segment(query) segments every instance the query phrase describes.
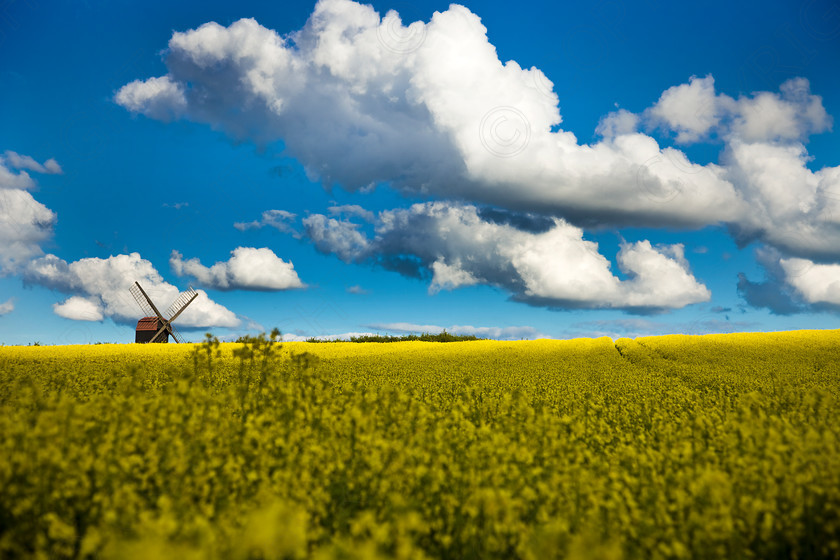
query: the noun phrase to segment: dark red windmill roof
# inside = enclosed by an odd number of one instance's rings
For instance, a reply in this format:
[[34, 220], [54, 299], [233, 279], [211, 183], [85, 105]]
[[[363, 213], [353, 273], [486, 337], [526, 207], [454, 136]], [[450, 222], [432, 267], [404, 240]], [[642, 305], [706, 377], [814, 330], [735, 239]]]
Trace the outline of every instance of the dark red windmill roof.
[[160, 327], [159, 319], [155, 316], [156, 317], [145, 317], [140, 319], [137, 324], [136, 331], [145, 331], [149, 330], [153, 331], [157, 331]]

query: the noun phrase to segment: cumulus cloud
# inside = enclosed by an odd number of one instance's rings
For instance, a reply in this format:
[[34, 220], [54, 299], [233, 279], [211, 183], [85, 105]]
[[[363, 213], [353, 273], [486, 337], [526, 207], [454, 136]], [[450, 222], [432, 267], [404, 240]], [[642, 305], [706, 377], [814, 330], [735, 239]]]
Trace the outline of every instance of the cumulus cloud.
[[785, 258], [776, 249], [758, 249], [756, 253], [756, 259], [764, 271], [764, 278], [760, 281], [750, 281], [744, 273], [739, 275], [738, 289], [741, 296], [751, 305], [755, 307], [766, 308], [775, 314], [784, 315], [802, 312], [831, 309], [836, 310], [840, 309], [840, 264], [818, 263], [809, 259], [797, 258]]
[[[779, 250], [785, 258], [840, 261], [840, 167], [815, 168], [806, 147], [809, 136], [832, 129], [832, 119], [804, 77], [785, 81], [776, 92], [756, 92], [734, 97], [716, 91], [713, 76], [695, 77], [667, 89], [648, 109], [636, 115], [623, 109], [603, 116], [596, 129], [601, 139], [588, 145], [563, 128], [558, 97], [545, 87], [552, 83], [538, 70], [500, 59], [479, 17], [463, 6], [453, 5], [424, 22], [404, 24], [393, 11], [383, 17], [371, 7], [348, 0], [320, 0], [303, 29], [283, 36], [251, 19], [242, 19], [226, 27], [213, 23], [173, 34], [166, 51], [167, 74], [128, 84], [115, 93], [115, 101], [132, 112], [158, 119], [184, 118], [225, 131], [231, 137], [266, 144], [279, 140], [313, 178], [354, 191], [385, 183], [408, 194], [481, 203], [513, 216], [537, 215], [553, 221], [538, 243], [568, 245], [562, 238], [567, 228], [628, 226], [696, 228], [723, 224], [741, 247], [756, 242]], [[351, 263], [378, 253], [379, 263], [408, 275], [432, 274], [431, 291], [478, 283], [505, 286], [515, 297], [532, 302], [564, 302], [572, 287], [524, 259], [507, 258], [505, 267], [496, 269], [453, 255], [387, 251], [377, 245], [390, 239], [382, 232], [370, 239], [355, 218], [372, 219], [349, 207], [337, 207], [327, 215], [311, 215], [303, 220], [305, 233], [318, 248]], [[584, 259], [580, 276], [594, 282], [584, 294], [601, 293], [607, 306], [647, 306], [648, 270], [669, 270], [676, 283], [661, 307], [676, 307], [708, 297], [705, 288], [692, 278], [682, 256], [637, 244], [623, 248], [618, 258], [624, 281], [605, 269], [606, 260]], [[670, 133], [678, 145], [709, 141], [725, 145], [719, 161], [702, 165], [691, 161], [682, 150], [662, 145], [649, 133], [656, 129]], [[241, 230], [260, 226], [264, 221], [238, 224]], [[393, 38], [407, 38], [395, 48]]]
[[359, 285], [353, 285], [346, 289], [347, 293], [358, 295], [366, 295], [370, 293], [370, 292]]
[[11, 313], [15, 307], [14, 303], [14, 299], [8, 299], [8, 300], [0, 304], [0, 316], [2, 316]]
[[613, 274], [609, 261], [599, 253], [597, 244], [584, 239], [582, 230], [555, 217], [549, 229], [537, 232], [518, 229], [509, 224], [483, 219], [477, 207], [470, 205], [437, 202], [414, 205], [410, 208], [380, 212], [373, 238], [368, 238], [354, 222], [334, 220], [315, 213], [304, 220], [307, 235], [321, 251], [334, 253], [347, 262], [373, 262], [410, 276], [431, 275], [430, 293], [479, 283], [503, 287], [518, 301], [558, 308], [622, 308], [641, 312], [681, 307], [710, 299], [710, 292], [691, 273], [681, 245], [655, 247], [646, 241], [623, 245], [617, 257], [618, 266], [627, 278], [622, 279]]
[[818, 264], [806, 259], [791, 258], [793, 259], [781, 259], [780, 264], [786, 275], [786, 280], [808, 304], [829, 304], [835, 306], [840, 306], [840, 264]]
[[186, 109], [187, 105], [183, 85], [174, 81], [168, 76], [157, 78], [151, 78], [144, 81], [136, 80], [122, 87], [115, 95], [115, 102], [136, 113], [142, 113], [152, 118], [167, 121], [180, 117]]
[[305, 229], [305, 234], [314, 244], [319, 251], [328, 254], [334, 254], [344, 261], [349, 263], [366, 257], [370, 250], [369, 244], [365, 235], [359, 231], [360, 225], [346, 220], [338, 220], [319, 214], [313, 214], [303, 219], [302, 222]]
[[650, 124], [660, 126], [676, 133], [676, 141], [680, 143], [692, 143], [704, 139], [713, 134], [724, 139], [750, 143], [755, 142], [803, 141], [812, 134], [823, 132], [831, 128], [832, 120], [823, 107], [821, 97], [811, 93], [809, 80], [802, 78], [794, 78], [782, 83], [779, 92], [758, 92], [735, 99], [724, 94], [716, 94], [713, 76], [709, 75], [702, 79], [692, 76], [688, 83], [672, 87], [665, 91], [655, 105], [645, 111], [644, 118]]
[[36, 184], [29, 174], [24, 171], [14, 172], [12, 167], [7, 165], [4, 158], [0, 156], [0, 189], [7, 190], [30, 190], [36, 188]]
[[[191, 31], [175, 33], [168, 45], [166, 83], [179, 85], [184, 98], [176, 97], [171, 111], [224, 130], [232, 136], [266, 142], [282, 139], [289, 152], [325, 183], [357, 189], [384, 182], [412, 193], [454, 196], [523, 211], [549, 212], [579, 223], [699, 226], [735, 218], [741, 203], [732, 185], [723, 179], [720, 168], [687, 163], [697, 185], [667, 200], [644, 193], [671, 192], [681, 172], [670, 167], [646, 165], [664, 152], [653, 138], [633, 132], [627, 123], [610, 127], [619, 134], [593, 145], [580, 144], [573, 133], [551, 129], [562, 122], [556, 99], [535, 86], [540, 70], [521, 68], [515, 61], [501, 62], [479, 18], [461, 5], [434, 14], [430, 22], [395, 28], [395, 20], [381, 17], [372, 8], [346, 0], [321, 0], [303, 30], [285, 37], [249, 19], [224, 27], [211, 22]], [[395, 52], [383, 43], [383, 36], [394, 31], [423, 34], [423, 42], [410, 52]], [[125, 98], [147, 82], [133, 82], [119, 92], [115, 100], [129, 110], [155, 118], [159, 110]], [[142, 98], [164, 104], [173, 98], [169, 92]], [[143, 89], [156, 92], [156, 81]]]
[[218, 262], [210, 267], [203, 266], [197, 258], [185, 260], [180, 253], [174, 250], [169, 260], [172, 270], [179, 276], [191, 276], [204, 287], [222, 290], [236, 290], [275, 291], [306, 287], [300, 280], [291, 262], [282, 261], [271, 249], [263, 248], [237, 247], [231, 254], [231, 258], [226, 262]]
[[757, 308], [766, 308], [772, 313], [778, 315], [788, 315], [804, 311], [805, 307], [797, 301], [797, 296], [783, 283], [772, 277], [766, 278], [762, 281], [752, 281], [743, 273], [739, 273], [737, 287], [739, 295], [751, 306]]
[[23, 190], [9, 189], [0, 189], [0, 239], [4, 240], [0, 246], [0, 274], [15, 273], [31, 259], [43, 254], [41, 244], [52, 237], [57, 215], [33, 198], [31, 194]]
[[22, 155], [7, 150], [0, 158], [0, 241], [0, 276], [16, 273], [30, 260], [43, 254], [41, 244], [51, 238], [56, 220], [56, 214], [36, 200], [29, 191], [36, 188], [37, 184], [24, 169], [40, 173], [59, 173], [60, 168], [54, 159], [49, 160], [42, 165], [29, 156]]
[[[711, 136], [722, 139], [726, 145], [721, 158], [722, 177], [735, 186], [741, 199], [748, 209], [726, 224], [736, 242], [743, 246], [754, 241], [761, 241], [789, 256], [822, 259], [840, 259], [840, 167], [825, 167], [813, 172], [808, 166], [811, 160], [804, 143], [810, 135], [831, 129], [832, 120], [823, 107], [821, 98], [811, 93], [809, 82], [801, 77], [783, 82], [778, 93], [759, 92], [736, 99], [715, 92], [712, 75], [701, 79], [694, 77], [688, 83], [673, 87], [666, 91], [655, 105], [643, 114], [647, 122], [676, 132], [678, 142], [693, 142]], [[689, 172], [683, 176], [687, 182], [693, 181]]]
[[822, 132], [831, 128], [832, 120], [823, 107], [821, 97], [811, 94], [809, 80], [802, 78], [794, 78], [783, 83], [780, 87], [780, 93], [759, 92], [750, 97], [739, 98], [734, 112], [731, 133], [743, 141], [751, 142], [781, 140], [786, 141], [797, 141], [806, 140], [809, 135]]
[[80, 296], [72, 296], [61, 303], [57, 303], [53, 305], [53, 310], [55, 314], [68, 319], [84, 321], [102, 321], [104, 316], [97, 302]]
[[[756, 224], [752, 212], [756, 203], [773, 206], [772, 194], [761, 190], [737, 167], [739, 153], [732, 153], [728, 165], [692, 163], [680, 150], [661, 146], [653, 138], [637, 131], [640, 121], [676, 132], [676, 142], [690, 143], [716, 136], [734, 143], [795, 143], [831, 127], [831, 119], [804, 78], [789, 80], [776, 92], [759, 92], [736, 99], [716, 92], [712, 75], [669, 88], [642, 116], [622, 110], [604, 117], [596, 130], [604, 139], [594, 144], [581, 144], [572, 133], [557, 128], [562, 122], [557, 98], [534, 85], [548, 82], [537, 68], [521, 68], [515, 61], [501, 62], [478, 16], [458, 4], [435, 14], [430, 21], [403, 26], [393, 13], [383, 18], [370, 7], [347, 0], [320, 0], [304, 29], [284, 37], [249, 18], [225, 27], [212, 23], [172, 35], [166, 60], [168, 75], [126, 85], [114, 99], [131, 111], [158, 118], [162, 106], [169, 106], [169, 112], [228, 131], [234, 137], [266, 142], [282, 139], [288, 151], [325, 183], [357, 189], [384, 182], [411, 193], [479, 201], [516, 211], [555, 215], [579, 226], [620, 225], [700, 227], [726, 223], [740, 240], [777, 242], [766, 223]], [[382, 39], [399, 36], [424, 38], [410, 49], [394, 49]], [[821, 230], [820, 215], [804, 212], [798, 220]]]
[[[759, 241], [788, 257], [840, 260], [840, 167], [825, 167], [812, 171], [813, 161], [805, 146], [810, 135], [832, 129], [832, 119], [823, 107], [821, 97], [811, 93], [808, 80], [796, 77], [781, 84], [778, 92], [756, 92], [736, 99], [715, 91], [713, 76], [693, 77], [686, 83], [667, 89], [653, 106], [638, 116], [648, 127], [658, 127], [674, 133], [676, 142], [723, 141], [724, 147], [719, 163], [722, 179], [734, 186], [742, 205], [734, 217], [721, 220], [741, 247]], [[693, 171], [679, 153], [664, 149], [665, 158], [653, 158], [649, 166], [673, 167], [682, 171], [668, 197], [677, 200], [680, 192], [699, 188]], [[608, 123], [628, 117], [613, 113], [601, 122]]]
[[464, 286], [468, 286], [477, 284], [481, 281], [468, 271], [463, 269], [460, 260], [456, 259], [452, 265], [448, 264], [441, 258], [432, 263], [431, 267], [432, 277], [432, 281], [429, 287], [429, 293], [433, 294], [443, 290], [452, 290]]
[[596, 129], [596, 133], [606, 138], [612, 139], [624, 135], [632, 134], [636, 132], [641, 120], [639, 116], [624, 109], [619, 109], [618, 111], [607, 114], [600, 120]]
[[[132, 324], [139, 318], [141, 311], [128, 291], [137, 280], [162, 312], [179, 296], [178, 288], [164, 281], [151, 262], [141, 258], [138, 253], [112, 256], [106, 259], [88, 258], [69, 263], [52, 254], [48, 254], [29, 263], [23, 273], [24, 283], [32, 285], [38, 285], [71, 295], [68, 299], [54, 306], [54, 312], [63, 317], [78, 320], [98, 321], [108, 317], [119, 323]], [[198, 296], [177, 320], [178, 326], [197, 327], [237, 327], [241, 322], [230, 310], [211, 300], [204, 291], [198, 290]]]
[[7, 150], [0, 159], [0, 162], [4, 162], [9, 167], [14, 169], [27, 170], [45, 174], [59, 174], [64, 173], [56, 160], [52, 158], [46, 160], [43, 164], [39, 163], [31, 156], [19, 154], [13, 151]]
[[728, 167], [728, 174], [740, 184], [744, 198], [750, 202], [751, 211], [738, 223], [728, 225], [734, 239], [743, 246], [754, 240], [761, 240], [790, 256], [824, 259], [840, 257], [840, 167], [826, 168], [813, 172], [806, 165], [810, 158], [800, 143], [781, 144], [732, 142], [723, 155]]
[[244, 231], [254, 229], [261, 229], [265, 227], [272, 227], [282, 232], [291, 233], [294, 231], [289, 223], [296, 218], [296, 214], [282, 210], [273, 209], [263, 212], [260, 219], [250, 222], [240, 222], [234, 223], [234, 227], [240, 231]]
[[719, 101], [715, 93], [713, 76], [708, 76], [702, 79], [692, 77], [689, 83], [671, 87], [664, 92], [656, 104], [648, 111], [646, 116], [649, 120], [666, 127], [676, 132], [676, 141], [680, 143], [696, 142], [707, 135], [720, 122], [723, 101]]
[[374, 222], [375, 218], [374, 213], [365, 209], [359, 205], [336, 205], [328, 208], [328, 212], [332, 215], [355, 217], [359, 217], [365, 221], [370, 223]]

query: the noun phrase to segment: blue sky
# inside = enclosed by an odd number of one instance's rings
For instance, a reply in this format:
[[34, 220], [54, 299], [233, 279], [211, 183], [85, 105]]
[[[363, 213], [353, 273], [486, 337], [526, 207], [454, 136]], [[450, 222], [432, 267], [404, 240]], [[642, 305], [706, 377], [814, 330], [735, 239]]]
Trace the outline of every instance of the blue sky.
[[163, 308], [191, 285], [202, 294], [176, 322], [189, 340], [210, 332], [224, 339], [279, 327], [288, 338], [446, 330], [495, 338], [575, 337], [836, 328], [840, 306], [840, 147], [835, 120], [840, 111], [840, 12], [832, 2], [712, 2], [685, 6], [655, 1], [634, 3], [472, 2], [247, 2], [52, 2], [18, 0], [3, 3], [0, 15], [0, 342], [56, 344], [131, 341], [140, 312], [127, 289], [137, 279]]

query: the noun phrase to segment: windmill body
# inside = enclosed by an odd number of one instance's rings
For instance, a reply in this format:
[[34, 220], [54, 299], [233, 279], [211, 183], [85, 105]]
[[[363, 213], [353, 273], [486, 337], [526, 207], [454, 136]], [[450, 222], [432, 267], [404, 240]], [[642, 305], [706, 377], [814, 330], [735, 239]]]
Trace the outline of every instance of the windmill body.
[[191, 288], [179, 295], [166, 312], [167, 319], [160, 312], [151, 299], [139, 283], [135, 282], [129, 290], [146, 316], [138, 320], [135, 336], [135, 342], [140, 343], [163, 343], [168, 342], [170, 334], [176, 342], [183, 342], [182, 337], [174, 327], [172, 323], [199, 294]]
[[[151, 342], [156, 333], [163, 327], [163, 322], [156, 316], [152, 316], [150, 317], [143, 317], [137, 322], [135, 341], [137, 343], [146, 343]], [[164, 331], [155, 342], [168, 342], [169, 337], [168, 332]]]

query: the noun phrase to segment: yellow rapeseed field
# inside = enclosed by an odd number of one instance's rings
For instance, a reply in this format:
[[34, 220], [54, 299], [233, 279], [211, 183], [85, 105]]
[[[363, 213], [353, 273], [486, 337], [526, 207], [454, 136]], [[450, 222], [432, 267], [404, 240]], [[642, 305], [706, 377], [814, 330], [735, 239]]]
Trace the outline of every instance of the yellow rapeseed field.
[[354, 559], [751, 558], [840, 558], [840, 331], [799, 331], [784, 333], [523, 342], [273, 343], [263, 337], [244, 344], [160, 345], [108, 345], [49, 347], [0, 347], [0, 558]]

